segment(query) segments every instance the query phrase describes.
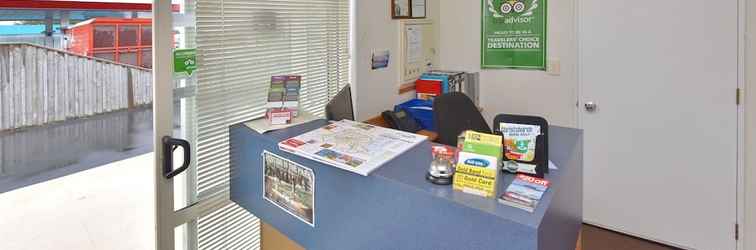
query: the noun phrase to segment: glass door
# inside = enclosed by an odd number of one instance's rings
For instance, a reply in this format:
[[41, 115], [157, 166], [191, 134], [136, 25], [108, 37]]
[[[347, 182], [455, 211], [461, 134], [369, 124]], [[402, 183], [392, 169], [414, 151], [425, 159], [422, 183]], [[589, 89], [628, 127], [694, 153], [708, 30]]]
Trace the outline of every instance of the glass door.
[[[226, 103], [219, 103], [210, 97], [219, 90], [212, 84], [205, 84], [204, 91], [201, 82], [202, 49], [198, 43], [197, 6], [213, 1], [189, 0], [176, 0], [170, 1], [154, 0], [152, 30], [154, 86], [155, 169], [156, 201], [156, 249], [164, 250], [177, 249], [227, 249], [232, 248], [249, 249], [258, 248], [259, 238], [259, 225], [257, 219], [230, 201], [229, 190], [228, 147], [224, 111]], [[213, 43], [207, 42], [204, 51], [213, 50]]]
[[351, 70], [350, 55], [350, 0], [267, 0], [245, 1], [211, 0], [174, 0], [172, 5], [168, 1], [154, 0], [154, 51], [155, 99], [154, 104], [157, 153], [156, 164], [158, 249], [255, 249], [259, 247], [259, 220], [229, 200], [230, 165], [229, 126], [235, 124], [263, 117], [268, 98], [267, 91], [272, 76], [295, 75], [303, 77], [299, 96], [300, 110], [322, 116], [326, 103], [343, 87], [348, 84]]

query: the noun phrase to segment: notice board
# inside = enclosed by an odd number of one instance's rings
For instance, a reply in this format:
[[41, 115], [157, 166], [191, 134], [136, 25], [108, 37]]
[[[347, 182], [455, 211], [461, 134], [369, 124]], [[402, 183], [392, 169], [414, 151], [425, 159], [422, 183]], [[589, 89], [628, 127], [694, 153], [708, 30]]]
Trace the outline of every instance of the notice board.
[[416, 80], [424, 73], [430, 69], [430, 66], [438, 64], [438, 38], [435, 25], [432, 20], [409, 20], [401, 22], [401, 37], [400, 42], [401, 46], [400, 67], [400, 79], [402, 83], [408, 83]]

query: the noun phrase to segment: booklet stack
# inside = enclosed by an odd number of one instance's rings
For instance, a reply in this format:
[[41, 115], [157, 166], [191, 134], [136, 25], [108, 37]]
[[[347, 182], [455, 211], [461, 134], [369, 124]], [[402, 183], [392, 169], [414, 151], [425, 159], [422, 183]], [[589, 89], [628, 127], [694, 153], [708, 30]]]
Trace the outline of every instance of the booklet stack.
[[532, 213], [536, 208], [543, 195], [547, 190], [549, 186], [549, 181], [542, 179], [520, 174], [516, 176], [515, 180], [509, 186], [504, 194], [499, 197], [499, 202], [503, 204], [522, 209]]
[[493, 135], [471, 131], [466, 131], [461, 153], [459, 153], [453, 183], [453, 189], [463, 192], [491, 198], [496, 196], [497, 179], [499, 166], [502, 156], [502, 137], [497, 135]]

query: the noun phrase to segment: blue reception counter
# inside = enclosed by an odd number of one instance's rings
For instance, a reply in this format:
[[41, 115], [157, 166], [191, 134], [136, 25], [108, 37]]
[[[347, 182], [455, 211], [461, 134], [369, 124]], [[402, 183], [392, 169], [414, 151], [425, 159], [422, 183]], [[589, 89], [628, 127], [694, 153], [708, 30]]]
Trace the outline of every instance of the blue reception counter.
[[[550, 127], [550, 158], [560, 169], [549, 172], [546, 177], [552, 184], [534, 214], [501, 204], [494, 200], [452, 191], [451, 186], [436, 186], [425, 181], [424, 176], [431, 161], [430, 142], [425, 142], [393, 160], [366, 177], [278, 150], [277, 142], [326, 125], [326, 121], [319, 120], [294, 127], [261, 135], [241, 124], [230, 127], [231, 157], [231, 199], [306, 249], [491, 249], [574, 249], [582, 221], [582, 131], [558, 127]], [[304, 223], [263, 198], [263, 174], [261, 154], [265, 150], [280, 155], [313, 170], [315, 177], [315, 226]], [[513, 175], [500, 175], [499, 195], [512, 180]]]

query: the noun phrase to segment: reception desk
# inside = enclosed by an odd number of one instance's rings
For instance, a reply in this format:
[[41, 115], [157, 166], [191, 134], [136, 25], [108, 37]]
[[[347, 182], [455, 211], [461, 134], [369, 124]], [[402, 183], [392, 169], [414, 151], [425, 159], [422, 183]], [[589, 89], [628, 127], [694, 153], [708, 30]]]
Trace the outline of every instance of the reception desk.
[[[230, 129], [231, 155], [231, 199], [266, 223], [274, 227], [288, 238], [307, 249], [556, 249], [573, 250], [580, 230], [582, 219], [582, 132], [572, 128], [550, 127], [549, 157], [560, 170], [553, 170], [545, 177], [552, 183], [534, 214], [501, 204], [495, 200], [453, 191], [451, 186], [437, 186], [425, 181], [424, 177], [431, 161], [430, 142], [424, 142], [389, 162], [366, 177], [346, 171], [279, 150], [277, 144], [282, 140], [302, 134], [325, 125], [327, 121], [319, 120], [282, 130], [260, 134], [242, 124], [233, 125]], [[313, 170], [315, 177], [314, 227], [305, 223], [263, 198], [263, 169], [261, 155], [264, 150], [284, 157]], [[513, 175], [501, 174], [498, 189], [500, 195], [513, 179]]]

